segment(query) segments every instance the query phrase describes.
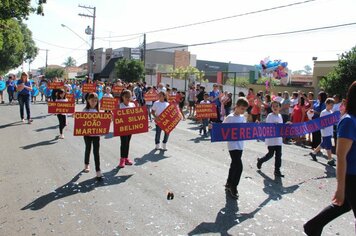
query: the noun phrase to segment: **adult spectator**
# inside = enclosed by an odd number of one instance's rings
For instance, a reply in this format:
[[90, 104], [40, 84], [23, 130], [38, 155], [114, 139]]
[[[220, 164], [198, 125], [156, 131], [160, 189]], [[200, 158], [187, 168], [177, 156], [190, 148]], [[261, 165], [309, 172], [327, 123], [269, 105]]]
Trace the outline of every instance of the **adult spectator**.
[[197, 99], [197, 104], [201, 104], [199, 103], [204, 100], [205, 88], [204, 86], [199, 86], [199, 91], [196, 97]]
[[337, 157], [337, 167], [336, 171], [337, 179], [337, 188], [332, 200], [332, 204], [327, 207], [316, 216], [307, 222], [304, 226], [304, 231], [308, 236], [321, 235], [324, 226], [336, 218], [349, 211], [353, 210], [354, 217], [356, 217], [356, 142], [356, 80], [351, 85], [348, 90], [346, 102], [346, 113], [339, 122], [337, 130], [338, 134], [337, 147], [336, 153]]
[[255, 96], [253, 88], [249, 88], [248, 93], [246, 98], [247, 98], [249, 105], [247, 109], [247, 112], [249, 116], [248, 119], [249, 122], [252, 121], [251, 111], [254, 105], [254, 103], [256, 95]]
[[193, 85], [191, 86], [190, 87], [188, 93], [188, 101], [189, 113], [188, 118], [190, 118], [194, 117], [195, 110], [195, 106], [196, 100], [197, 92], [194, 85]]
[[28, 124], [31, 124], [32, 122], [30, 110], [30, 103], [31, 97], [32, 85], [28, 78], [28, 76], [26, 72], [22, 72], [20, 79], [17, 82], [18, 99], [20, 108], [20, 116], [23, 123], [25, 123], [24, 116], [24, 107], [25, 105], [27, 116], [27, 120]]
[[5, 103], [3, 97], [3, 91], [5, 90], [6, 86], [6, 84], [2, 76], [0, 76], [0, 82], [1, 82], [3, 86], [2, 87], [4, 88], [0, 88], [0, 100], [1, 102], [0, 103], [3, 104]]
[[[334, 104], [332, 111], [335, 112], [340, 112], [340, 107], [342, 103], [342, 100], [340, 95], [339, 94], [335, 94], [333, 97], [335, 103]], [[335, 146], [335, 151], [337, 147], [337, 125], [334, 125], [333, 130], [333, 135]]]

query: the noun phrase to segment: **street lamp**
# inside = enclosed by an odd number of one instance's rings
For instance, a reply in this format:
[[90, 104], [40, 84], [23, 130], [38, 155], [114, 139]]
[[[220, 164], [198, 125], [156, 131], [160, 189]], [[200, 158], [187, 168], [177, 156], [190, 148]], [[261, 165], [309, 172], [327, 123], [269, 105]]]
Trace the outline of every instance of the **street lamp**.
[[90, 46], [91, 46], [88, 42], [87, 40], [86, 40], [77, 33], [74, 31], [69, 27], [63, 24], [60, 25], [65, 28], [66, 28], [76, 35], [77, 36], [87, 44]]

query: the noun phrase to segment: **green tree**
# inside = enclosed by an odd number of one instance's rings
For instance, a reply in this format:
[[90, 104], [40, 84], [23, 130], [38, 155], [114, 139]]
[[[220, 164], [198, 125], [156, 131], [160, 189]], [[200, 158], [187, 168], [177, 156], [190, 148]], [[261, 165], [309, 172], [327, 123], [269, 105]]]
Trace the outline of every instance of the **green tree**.
[[44, 15], [43, 11], [43, 7], [42, 4], [47, 2], [45, 1], [47, 0], [40, 0], [38, 3], [37, 7], [32, 7], [31, 4], [31, 0], [1, 0], [0, 3], [0, 26], [1, 24], [1, 20], [6, 20], [14, 18], [16, 18], [19, 20], [23, 19], [27, 19], [28, 15], [35, 12], [39, 15]]
[[44, 70], [44, 73], [45, 77], [51, 79], [55, 77], [63, 77], [64, 73], [65, 72], [63, 68], [48, 68]]
[[69, 67], [76, 66], [77, 62], [76, 61], [73, 57], [69, 56], [64, 62], [63, 64], [65, 67]]
[[319, 86], [325, 90], [329, 94], [339, 94], [343, 97], [346, 97], [347, 91], [352, 82], [356, 80], [356, 45], [348, 52], [343, 53], [338, 61], [338, 65], [324, 78], [319, 82]]
[[0, 31], [0, 72], [5, 73], [9, 70], [17, 67], [22, 64], [23, 61], [31, 61], [35, 58], [38, 53], [38, 49], [35, 45], [35, 43], [32, 38], [32, 32], [27, 28], [26, 24], [22, 23], [15, 19], [10, 19], [2, 22], [3, 30]]
[[115, 67], [115, 72], [117, 76], [117, 77], [127, 82], [135, 82], [144, 79], [144, 66], [142, 61], [125, 59], [121, 59], [116, 62]]
[[307, 65], [304, 66], [304, 71], [306, 75], [311, 75], [312, 74], [312, 70], [311, 66]]

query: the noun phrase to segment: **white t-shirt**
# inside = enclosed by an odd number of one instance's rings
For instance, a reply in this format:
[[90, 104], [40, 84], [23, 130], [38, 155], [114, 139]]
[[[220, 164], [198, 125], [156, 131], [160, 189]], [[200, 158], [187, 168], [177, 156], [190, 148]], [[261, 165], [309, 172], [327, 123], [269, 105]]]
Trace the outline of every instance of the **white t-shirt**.
[[155, 111], [155, 115], [158, 116], [169, 106], [169, 103], [167, 102], [163, 102], [158, 101], [154, 102], [154, 103], [152, 107], [152, 110]]
[[340, 107], [342, 103], [341, 102], [339, 103], [335, 103], [333, 106], [332, 112], [340, 111]]
[[119, 106], [120, 109], [131, 108], [132, 108], [136, 107], [134, 103], [130, 102], [129, 102], [127, 106], [123, 103], [120, 103]]
[[199, 103], [202, 104], [210, 104], [210, 101], [205, 101], [203, 100]]
[[280, 103], [282, 102], [283, 98], [279, 96], [276, 96], [274, 99], [274, 101], [276, 101]]
[[102, 96], [105, 97], [113, 98], [113, 95], [110, 93], [106, 93]]
[[296, 99], [292, 99], [290, 100], [290, 104], [289, 113], [291, 114], [293, 112], [294, 106], [298, 104], [298, 98], [294, 98]]
[[[333, 126], [331, 126], [321, 129], [321, 133], [322, 137], [333, 136]], [[330, 109], [330, 111], [328, 111], [325, 109], [321, 112], [320, 117], [326, 116], [333, 113]]]
[[[232, 113], [228, 115], [223, 122], [224, 123], [246, 123], [246, 119], [244, 115], [236, 115], [233, 113]], [[236, 150], [243, 150], [244, 145], [244, 141], [228, 141], [227, 144], [229, 151]]]
[[[283, 120], [281, 114], [277, 114], [277, 115], [273, 113], [269, 113], [266, 119], [266, 123], [283, 123]], [[281, 146], [283, 141], [281, 136], [276, 138], [269, 138], [265, 139], [265, 144], [268, 146]]]

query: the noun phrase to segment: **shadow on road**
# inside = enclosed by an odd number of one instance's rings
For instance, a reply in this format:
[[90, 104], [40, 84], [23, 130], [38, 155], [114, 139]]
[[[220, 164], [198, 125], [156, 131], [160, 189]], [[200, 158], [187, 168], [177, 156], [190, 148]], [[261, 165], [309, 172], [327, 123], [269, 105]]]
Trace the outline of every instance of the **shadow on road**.
[[220, 233], [220, 235], [225, 236], [232, 235], [227, 232], [235, 226], [249, 219], [253, 219], [256, 214], [265, 206], [271, 201], [276, 201], [281, 200], [283, 195], [286, 194], [292, 193], [300, 187], [300, 184], [293, 185], [288, 187], [283, 187], [282, 180], [281, 178], [272, 179], [263, 173], [259, 171], [258, 173], [264, 178], [264, 186], [263, 190], [268, 196], [263, 202], [259, 204], [257, 208], [253, 211], [249, 213], [239, 213], [239, 209], [237, 201], [226, 194], [226, 202], [225, 207], [221, 209], [218, 213], [216, 217], [215, 222], [202, 222], [191, 231], [187, 235], [194, 235], [210, 233]]
[[53, 126], [41, 128], [35, 130], [33, 131], [40, 132], [47, 130], [51, 130], [59, 128], [58, 127], [58, 125], [55, 125]]
[[135, 165], [138, 166], [142, 165], [148, 162], [157, 162], [167, 158], [169, 158], [169, 157], [164, 155], [164, 152], [166, 151], [160, 150], [156, 150], [154, 149], [148, 153], [144, 155], [140, 158], [135, 158]]
[[189, 141], [193, 141], [195, 143], [200, 143], [202, 141], [209, 141], [211, 140], [209, 136], [198, 136], [198, 137], [187, 140]]
[[18, 126], [24, 124], [20, 121], [16, 122], [13, 122], [8, 124], [0, 125], [0, 129], [8, 128], [9, 127]]
[[40, 146], [44, 146], [51, 145], [57, 143], [58, 137], [56, 137], [51, 140], [42, 141], [37, 143], [32, 144], [20, 147], [25, 150], [26, 150], [36, 147]]
[[53, 114], [46, 114], [48, 115], [43, 115], [35, 117], [31, 117], [31, 119], [36, 120], [37, 119], [41, 119], [45, 118], [49, 116], [53, 116]]
[[104, 187], [112, 185], [116, 185], [124, 182], [129, 179], [133, 175], [119, 176], [115, 176], [118, 172], [120, 168], [115, 168], [109, 172], [103, 173], [105, 177], [102, 181], [98, 181], [94, 178], [90, 179], [77, 183], [76, 182], [84, 172], [80, 172], [69, 181], [69, 182], [58, 188], [52, 192], [42, 196], [38, 198], [21, 209], [22, 210], [39, 210], [43, 208], [50, 203], [57, 200], [70, 196], [81, 193], [87, 193], [93, 190], [98, 187]]

